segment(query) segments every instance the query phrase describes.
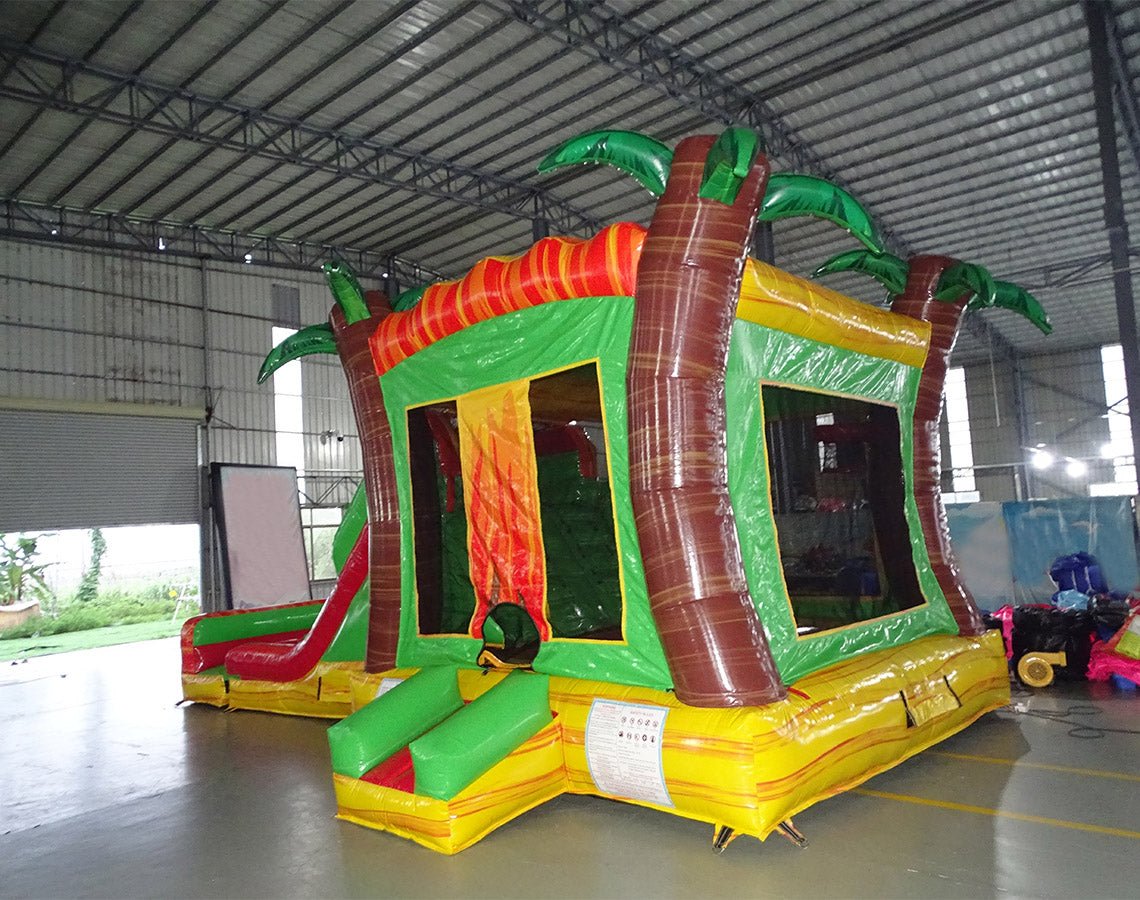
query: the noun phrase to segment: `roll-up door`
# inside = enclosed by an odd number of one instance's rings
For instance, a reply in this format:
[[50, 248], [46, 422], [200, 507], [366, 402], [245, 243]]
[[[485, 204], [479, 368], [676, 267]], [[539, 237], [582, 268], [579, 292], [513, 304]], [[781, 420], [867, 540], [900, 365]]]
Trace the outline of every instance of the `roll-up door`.
[[0, 533], [7, 532], [169, 523], [199, 522], [196, 421], [178, 418], [0, 409]]

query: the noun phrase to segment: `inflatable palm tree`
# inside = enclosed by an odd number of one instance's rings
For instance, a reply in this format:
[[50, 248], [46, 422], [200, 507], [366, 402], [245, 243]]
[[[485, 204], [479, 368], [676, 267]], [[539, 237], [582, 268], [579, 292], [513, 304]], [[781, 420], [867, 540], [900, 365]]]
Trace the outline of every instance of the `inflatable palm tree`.
[[809, 214], [841, 224], [875, 254], [883, 249], [868, 216], [849, 194], [819, 178], [772, 173], [754, 132], [731, 127], [718, 136], [687, 137], [673, 151], [650, 137], [626, 131], [596, 131], [573, 139], [553, 151], [539, 166], [540, 171], [577, 163], [606, 163], [626, 172], [659, 198], [638, 264], [634, 319], [627, 380], [631, 494], [653, 615], [671, 667], [676, 694], [686, 704], [696, 706], [764, 705], [785, 695], [747, 587], [727, 484], [724, 391], [725, 367], [745, 260], [755, 222]]
[[932, 330], [929, 350], [919, 387], [914, 424], [915, 487], [914, 492], [933, 568], [963, 635], [980, 635], [985, 628], [975, 602], [957, 573], [957, 566], [950, 544], [946, 513], [940, 490], [940, 421], [943, 389], [949, 360], [965, 312], [994, 306], [1019, 312], [1046, 335], [1053, 329], [1040, 303], [1026, 290], [1010, 282], [996, 281], [984, 267], [944, 256], [916, 254], [908, 262], [888, 254], [873, 254], [857, 250], [835, 256], [815, 271], [815, 277], [842, 271], [856, 271], [871, 276], [884, 285], [893, 298], [891, 311], [929, 322]]
[[399, 515], [396, 500], [396, 482], [390, 429], [367, 341], [379, 322], [392, 311], [382, 292], [365, 293], [347, 265], [329, 263], [322, 267], [335, 302], [328, 322], [311, 325], [295, 333], [274, 348], [263, 363], [257, 380], [260, 384], [285, 363], [309, 354], [330, 353], [339, 355], [347, 380], [361, 443], [369, 520], [369, 570], [372, 613], [369, 620], [368, 667], [382, 669], [394, 665], [399, 622]]
[[[677, 697], [694, 706], [761, 705], [783, 697], [784, 690], [746, 584], [727, 486], [723, 396], [725, 365], [744, 263], [755, 222], [810, 214], [842, 225], [875, 254], [883, 250], [868, 216], [849, 194], [818, 178], [771, 173], [754, 132], [731, 127], [720, 135], [687, 138], [673, 151], [649, 137], [622, 131], [593, 132], [565, 143], [542, 161], [540, 171], [576, 163], [609, 163], [631, 174], [659, 198], [639, 260], [628, 381], [632, 495], [654, 618], [670, 659], [685, 664], [672, 667]], [[391, 309], [379, 294], [369, 303], [347, 267], [324, 267], [337, 304], [329, 324], [309, 326], [275, 348], [262, 368], [262, 380], [286, 361], [314, 352], [339, 352], [348, 378], [363, 446], [370, 514], [372, 611], [367, 668], [373, 672], [394, 664], [399, 602], [377, 594], [399, 590], [399, 536], [390, 433], [366, 339]]]

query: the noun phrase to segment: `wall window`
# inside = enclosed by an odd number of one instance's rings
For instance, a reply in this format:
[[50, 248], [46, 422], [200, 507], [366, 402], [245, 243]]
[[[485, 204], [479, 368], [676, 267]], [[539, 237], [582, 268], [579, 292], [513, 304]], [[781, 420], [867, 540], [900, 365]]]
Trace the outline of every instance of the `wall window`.
[[[302, 368], [299, 360], [294, 360], [276, 371], [273, 378], [276, 462], [277, 466], [291, 466], [297, 470], [298, 489], [304, 497], [304, 470], [305, 464], [303, 422]], [[272, 346], [276, 346], [294, 333], [294, 329], [274, 326], [272, 330]]]
[[[817, 447], [820, 471], [837, 468], [837, 445], [833, 443], [827, 443], [821, 440], [817, 442]], [[816, 415], [816, 426], [826, 426], [835, 424], [834, 414], [830, 413]]]
[[979, 502], [980, 496], [976, 486], [970, 421], [966, 390], [965, 371], [963, 367], [955, 367], [948, 370], [944, 388], [944, 407], [948, 433], [947, 461], [951, 470], [951, 491], [942, 494], [945, 503]]
[[1117, 344], [1101, 347], [1101, 356], [1109, 440], [1101, 449], [1101, 456], [1112, 461], [1113, 481], [1089, 484], [1090, 496], [1134, 495], [1138, 492], [1136, 463], [1133, 452], [1129, 403], [1127, 392], [1122, 345]]
[[332, 554], [334, 539], [343, 517], [343, 510], [338, 507], [302, 507], [301, 511], [303, 536], [309, 565], [310, 579], [314, 581], [335, 579], [337, 575]]

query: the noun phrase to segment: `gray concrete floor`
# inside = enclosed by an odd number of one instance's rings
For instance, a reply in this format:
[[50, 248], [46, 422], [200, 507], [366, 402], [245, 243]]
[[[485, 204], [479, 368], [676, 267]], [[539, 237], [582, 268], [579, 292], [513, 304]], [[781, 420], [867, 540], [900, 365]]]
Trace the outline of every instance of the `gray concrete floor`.
[[[811, 845], [800, 851], [781, 839], [739, 839], [720, 857], [710, 852], [711, 826], [597, 798], [566, 796], [530, 812], [454, 858], [443, 857], [396, 838], [335, 820], [324, 722], [197, 707], [178, 708], [178, 642], [174, 639], [0, 665], [0, 896], [7, 897], [660, 897], [983, 897], [987, 896], [1140, 897], [1140, 735], [1112, 733], [1085, 740], [1068, 734], [1072, 725], [1004, 712], [990, 715], [957, 737], [866, 784], [867, 793], [849, 793], [820, 804], [796, 818]], [[1077, 721], [1094, 726], [1140, 730], [1140, 696], [1091, 685], [1074, 685], [1014, 700], [1031, 712], [1048, 713], [1091, 702], [1098, 709]]]

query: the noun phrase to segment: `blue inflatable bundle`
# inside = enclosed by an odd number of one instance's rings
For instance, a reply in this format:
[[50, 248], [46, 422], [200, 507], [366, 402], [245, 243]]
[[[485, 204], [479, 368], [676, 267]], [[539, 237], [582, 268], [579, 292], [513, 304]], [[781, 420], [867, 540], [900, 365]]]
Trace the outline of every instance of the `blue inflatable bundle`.
[[1095, 556], [1083, 551], [1056, 558], [1049, 570], [1050, 577], [1058, 589], [1051, 599], [1054, 604], [1058, 604], [1062, 594], [1075, 591], [1087, 596], [1109, 593], [1109, 588], [1104, 578], [1100, 564]]

